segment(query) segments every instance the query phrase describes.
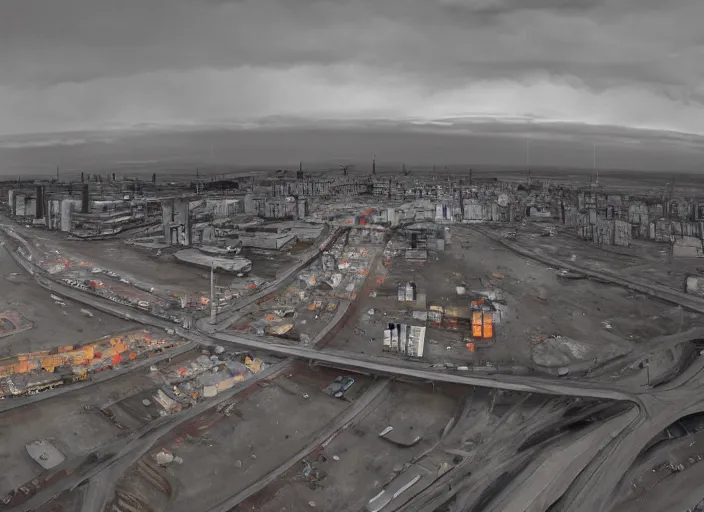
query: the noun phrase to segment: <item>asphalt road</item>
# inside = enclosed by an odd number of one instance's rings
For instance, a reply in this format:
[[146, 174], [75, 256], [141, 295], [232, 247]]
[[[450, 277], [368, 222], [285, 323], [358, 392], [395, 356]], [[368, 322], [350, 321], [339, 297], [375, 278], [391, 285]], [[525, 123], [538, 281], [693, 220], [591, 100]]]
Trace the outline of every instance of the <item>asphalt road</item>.
[[543, 254], [539, 254], [514, 242], [510, 241], [483, 229], [467, 225], [466, 227], [479, 233], [508, 249], [522, 256], [544, 264], [547, 266], [571, 270], [592, 278], [618, 285], [683, 307], [699, 313], [704, 313], [704, 299], [678, 291], [674, 289], [630, 276], [626, 278], [607, 272], [599, 272], [551, 257]]
[[171, 329], [188, 340], [208, 346], [227, 343], [284, 356], [325, 362], [329, 364], [390, 376], [398, 376], [428, 381], [444, 382], [521, 392], [615, 400], [636, 400], [633, 394], [627, 389], [621, 389], [617, 383], [607, 384], [528, 376], [495, 375], [489, 376], [473, 376], [460, 373], [450, 373], [403, 367], [359, 358], [359, 354], [327, 351], [281, 344], [273, 342], [276, 338], [254, 337], [217, 333], [210, 335], [194, 330], [185, 330], [164, 320], [139, 311], [78, 290], [59, 282], [50, 281], [35, 269], [35, 277], [40, 285], [44, 286], [52, 292], [102, 311], [158, 328]]
[[[318, 361], [377, 374], [451, 383], [529, 393], [628, 401], [638, 406], [635, 416], [624, 414], [618, 421], [612, 420], [581, 438], [574, 446], [552, 446], [514, 479], [509, 487], [489, 505], [495, 510], [525, 510], [526, 505], [532, 510], [541, 510], [546, 504], [555, 503], [554, 510], [585, 512], [597, 512], [609, 510], [614, 492], [621, 479], [641, 451], [656, 434], [681, 417], [696, 412], [704, 412], [704, 400], [700, 391], [704, 383], [702, 360], [698, 359], [677, 378], [655, 390], [639, 390], [626, 388], [616, 383], [581, 382], [528, 376], [524, 377], [503, 375], [477, 376], [436, 372], [359, 359], [356, 354], [343, 354], [278, 344], [264, 338], [251, 338], [218, 333], [209, 336], [201, 332], [177, 330], [192, 341], [208, 345], [230, 343], [288, 356]], [[172, 428], [202, 411], [194, 407], [172, 423], [165, 424], [128, 444], [102, 468], [94, 468], [91, 472], [93, 478], [118, 461], [136, 460]], [[43, 283], [54, 291], [102, 310], [129, 317], [149, 325], [164, 327], [165, 322], [133, 311], [61, 285]], [[692, 309], [704, 311], [704, 302], [657, 286], [646, 287], [641, 283], [589, 271], [576, 267], [577, 271], [646, 293], [653, 294]], [[32, 498], [31, 503], [44, 502], [61, 490], [49, 489]], [[88, 496], [107, 496], [110, 490], [99, 488], [101, 492], [91, 491]], [[75, 475], [73, 485], [86, 479], [86, 475]], [[570, 266], [556, 260], [545, 262], [550, 265]], [[546, 258], [531, 253], [523, 255], [536, 259]], [[89, 502], [87, 506], [98, 506], [98, 502]], [[526, 252], [521, 248], [511, 248], [517, 252]], [[267, 485], [263, 479], [258, 485]]]
[[89, 489], [86, 495], [91, 501], [84, 504], [83, 509], [93, 512], [103, 509], [106, 501], [111, 496], [113, 487], [120, 474], [113, 474], [113, 479], [100, 478], [96, 479], [102, 472], [119, 463], [121, 467], [128, 468], [147, 452], [162, 438], [174, 429], [188, 421], [228, 400], [238, 393], [264, 379], [270, 378], [285, 368], [287, 363], [283, 362], [269, 367], [243, 382], [207, 401], [198, 404], [177, 415], [161, 417], [129, 437], [128, 442], [123, 439], [119, 441], [119, 448], [114, 455], [104, 461], [84, 471], [74, 473], [37, 493], [23, 505], [10, 510], [29, 512], [43, 505], [62, 492], [74, 489], [83, 483], [95, 480], [94, 485], [98, 485], [97, 489]]
[[382, 396], [388, 391], [389, 379], [383, 379], [375, 383], [358, 399], [329, 425], [311, 439], [301, 450], [256, 482], [214, 507], [210, 508], [207, 512], [228, 512], [245, 500], [263, 489], [278, 478], [338, 432], [349, 427]]

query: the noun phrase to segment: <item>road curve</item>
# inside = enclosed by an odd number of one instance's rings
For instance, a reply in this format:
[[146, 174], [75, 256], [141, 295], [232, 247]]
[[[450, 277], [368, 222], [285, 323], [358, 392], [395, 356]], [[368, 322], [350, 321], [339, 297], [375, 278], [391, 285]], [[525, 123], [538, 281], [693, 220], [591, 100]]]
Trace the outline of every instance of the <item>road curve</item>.
[[571, 484], [584, 469], [607, 444], [638, 418], [639, 412], [636, 408], [632, 409], [593, 427], [576, 439], [568, 439], [558, 443], [536, 457], [534, 461], [488, 505], [485, 512], [541, 512], [546, 510], [565, 493]]
[[320, 432], [303, 448], [279, 466], [257, 481], [221, 503], [209, 509], [208, 512], [228, 512], [245, 500], [257, 493], [282, 475], [319, 446], [324, 443], [339, 431], [349, 427], [366, 409], [388, 390], [389, 378], [375, 382], [365, 394], [339, 416], [329, 425]]

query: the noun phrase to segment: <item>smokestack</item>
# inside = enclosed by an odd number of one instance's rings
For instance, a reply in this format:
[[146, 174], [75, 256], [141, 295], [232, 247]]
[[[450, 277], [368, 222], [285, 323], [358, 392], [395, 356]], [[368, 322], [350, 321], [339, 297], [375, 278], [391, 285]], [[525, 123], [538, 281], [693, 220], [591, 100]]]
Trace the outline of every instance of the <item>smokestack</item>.
[[88, 183], [84, 183], [82, 189], [82, 210], [81, 208], [82, 213], [89, 213], [89, 201], [90, 197], [89, 192], [89, 185]]
[[40, 219], [44, 217], [44, 193], [43, 187], [40, 185], [36, 187], [36, 203], [35, 218]]
[[115, 173], [113, 171], [112, 176], [112, 181], [114, 182], [116, 179]]
[[84, 172], [81, 172], [81, 183], [84, 183]]
[[152, 178], [152, 183], [155, 184], [156, 184], [156, 173], [153, 173]]

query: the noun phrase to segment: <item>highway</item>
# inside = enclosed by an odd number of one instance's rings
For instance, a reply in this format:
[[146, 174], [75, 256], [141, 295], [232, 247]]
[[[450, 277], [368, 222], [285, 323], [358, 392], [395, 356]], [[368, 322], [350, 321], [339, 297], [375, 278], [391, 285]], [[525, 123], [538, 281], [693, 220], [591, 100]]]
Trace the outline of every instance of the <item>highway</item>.
[[681, 306], [695, 312], [704, 314], [704, 299], [661, 285], [633, 277], [625, 278], [606, 272], [599, 272], [551, 257], [543, 254], [539, 254], [514, 242], [505, 239], [500, 236], [475, 226], [465, 225], [464, 227], [481, 234], [517, 254], [544, 264], [549, 267], [565, 269], [580, 273], [588, 277], [620, 286]]
[[667, 386], [649, 393], [644, 393], [640, 398], [644, 406], [644, 412], [632, 429], [627, 429], [609, 445], [608, 449], [591, 461], [589, 465], [562, 500], [560, 510], [583, 512], [599, 512], [609, 510], [614, 492], [623, 477], [641, 452], [657, 434], [676, 421], [687, 415], [704, 412], [704, 396], [701, 391], [704, 386], [704, 365], [701, 357], [685, 372]]
[[488, 512], [541, 512], [547, 510], [554, 501], [565, 493], [571, 484], [591, 461], [617, 436], [638, 419], [639, 413], [638, 408], [632, 408], [627, 412], [593, 426], [576, 438], [570, 437], [555, 442], [545, 449], [543, 453], [538, 453], [527, 467], [496, 497], [484, 508]]
[[[484, 387], [511, 391], [614, 400], [624, 400], [637, 401], [633, 393], [626, 389], [621, 389], [618, 384], [605, 385], [601, 383], [562, 380], [546, 377], [502, 375], [484, 376], [475, 376], [464, 373], [451, 373], [404, 367], [361, 358], [357, 353], [335, 352], [282, 344], [274, 342], [276, 338], [264, 337], [247, 337], [239, 335], [216, 333], [209, 335], [196, 329], [192, 330], [185, 330], [165, 320], [126, 306], [121, 305], [89, 293], [49, 279], [34, 266], [34, 276], [38, 283], [52, 292], [104, 312], [123, 318], [127, 318], [157, 328], [172, 329], [181, 336], [193, 342], [208, 346], [227, 343], [288, 357], [324, 362], [328, 364], [383, 375], [418, 379], [424, 381], [433, 381]], [[14, 258], [19, 258], [16, 254], [12, 253]]]
[[273, 482], [317, 448], [322, 445], [339, 432], [350, 427], [366, 412], [372, 409], [375, 404], [387, 394], [390, 383], [390, 379], [383, 379], [376, 382], [346, 410], [331, 423], [314, 436], [301, 450], [256, 482], [214, 507], [210, 508], [207, 512], [228, 512], [247, 499], [263, 489], [268, 485]]
[[606, 385], [594, 382], [583, 382], [572, 380], [558, 380], [553, 378], [529, 376], [495, 375], [491, 376], [472, 376], [462, 372], [452, 373], [404, 367], [362, 359], [355, 353], [333, 353], [329, 351], [274, 343], [263, 338], [253, 338], [230, 334], [216, 333], [209, 338], [201, 334], [190, 334], [189, 339], [211, 345], [214, 339], [221, 343], [229, 343], [254, 349], [297, 358], [323, 362], [336, 366], [382, 375], [411, 378], [426, 381], [442, 382], [519, 392], [613, 400], [627, 400], [637, 402], [637, 396], [621, 388], [618, 384]]
[[[121, 467], [128, 468], [153, 447], [160, 439], [179, 426], [193, 419], [199, 415], [225, 402], [249, 387], [265, 379], [271, 378], [286, 368], [287, 361], [271, 366], [228, 390], [207, 401], [198, 404], [176, 415], [162, 417], [147, 425], [141, 430], [130, 435], [128, 439], [120, 439], [110, 447], [116, 449], [115, 453], [106, 460], [81, 472], [74, 473], [37, 493], [23, 505], [14, 509], [29, 512], [38, 508], [62, 492], [75, 489], [81, 484], [95, 480], [96, 484], [110, 486], [105, 488], [89, 490], [88, 494], [96, 502], [86, 504], [83, 509], [93, 512], [102, 509], [112, 493], [111, 491], [117, 479], [95, 478], [102, 472], [119, 463]], [[111, 450], [102, 449], [102, 453], [110, 453]]]
[[[314, 349], [277, 343], [270, 338], [206, 332], [198, 330], [185, 331], [165, 321], [49, 280], [34, 268], [33, 274], [40, 284], [53, 292], [103, 311], [161, 328], [171, 328], [191, 342], [207, 345], [227, 343], [288, 357], [300, 358], [379, 375], [449, 383], [526, 393], [632, 402], [636, 407], [586, 432], [572, 444], [549, 445], [544, 453], [540, 453], [499, 493], [486, 505], [488, 510], [543, 510], [553, 502], [556, 511], [598, 512], [610, 510], [615, 490], [637, 456], [654, 436], [681, 417], [696, 412], [704, 412], [704, 398], [700, 397], [704, 379], [701, 357], [676, 378], [653, 390], [644, 390], [612, 382], [583, 381], [532, 376], [496, 375], [479, 376], [468, 373], [448, 373], [366, 359], [358, 354]], [[119, 471], [110, 472], [111, 478], [95, 478], [103, 471], [119, 462], [119, 468], [128, 467], [174, 427], [202, 412], [197, 406], [172, 422], [164, 422], [154, 431], [131, 441], [109, 461], [93, 469], [89, 475], [74, 475], [67, 484], [72, 487], [92, 476], [99, 488], [90, 488], [88, 508], [99, 505], [97, 497], [111, 495], [110, 489], [101, 489], [106, 482], [113, 484]], [[472, 510], [470, 496], [501, 473], [500, 465], [462, 484], [467, 473], [456, 469], [429, 490], [430, 495], [454, 481], [453, 496], [460, 491], [467, 510]], [[648, 287], [619, 278], [574, 267], [579, 272], [663, 298], [657, 286]], [[266, 486], [281, 473], [274, 472], [214, 510], [223, 510]], [[668, 300], [698, 311], [698, 300], [669, 290]], [[701, 329], [668, 337], [667, 344], [674, 344], [702, 337]], [[48, 500], [62, 489], [47, 489], [30, 500], [35, 506]], [[547, 258], [521, 248], [511, 248], [533, 259]], [[516, 466], [517, 460], [505, 459], [502, 467]], [[571, 268], [561, 262], [545, 260], [545, 264]], [[449, 497], [441, 492], [431, 502]], [[277, 468], [282, 473], [292, 459]], [[655, 341], [648, 348], [660, 348]], [[497, 237], [496, 242], [509, 246]]]

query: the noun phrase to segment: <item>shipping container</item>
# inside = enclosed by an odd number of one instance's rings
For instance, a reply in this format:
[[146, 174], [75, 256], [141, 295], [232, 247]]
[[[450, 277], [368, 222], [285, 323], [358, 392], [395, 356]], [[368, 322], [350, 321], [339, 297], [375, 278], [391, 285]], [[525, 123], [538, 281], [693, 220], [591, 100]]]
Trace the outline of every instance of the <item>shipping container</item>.
[[483, 312], [483, 339], [489, 339], [493, 337], [493, 316], [492, 312]]
[[472, 336], [475, 338], [482, 338], [483, 334], [482, 323], [482, 311], [474, 311], [472, 314]]

